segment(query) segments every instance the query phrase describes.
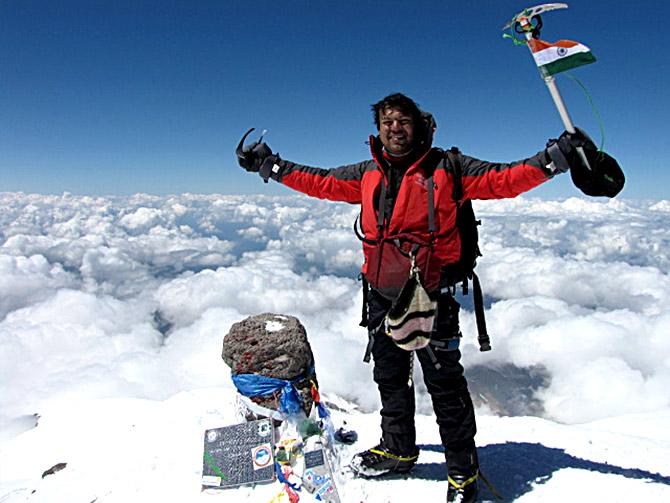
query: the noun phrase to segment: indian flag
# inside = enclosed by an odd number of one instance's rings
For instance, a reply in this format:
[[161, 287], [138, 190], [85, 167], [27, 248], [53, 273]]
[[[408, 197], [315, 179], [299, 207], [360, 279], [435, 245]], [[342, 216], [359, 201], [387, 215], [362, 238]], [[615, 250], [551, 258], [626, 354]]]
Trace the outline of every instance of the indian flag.
[[552, 44], [548, 42], [537, 39], [530, 39], [528, 43], [536, 63], [541, 73], [546, 76], [552, 75], [580, 66], [595, 62], [595, 58], [588, 47], [580, 43], [567, 40], [560, 40]]

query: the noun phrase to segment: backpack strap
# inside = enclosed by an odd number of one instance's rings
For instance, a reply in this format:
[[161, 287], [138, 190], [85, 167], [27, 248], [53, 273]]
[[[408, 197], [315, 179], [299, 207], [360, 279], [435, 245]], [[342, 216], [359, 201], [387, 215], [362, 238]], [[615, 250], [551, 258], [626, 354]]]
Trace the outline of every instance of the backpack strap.
[[476, 322], [478, 333], [478, 341], [481, 352], [490, 351], [491, 349], [490, 338], [487, 332], [486, 323], [484, 314], [483, 295], [479, 279], [476, 273], [473, 270], [473, 297]]
[[432, 174], [427, 178], [428, 198], [428, 219], [430, 239], [431, 243], [433, 242], [435, 233], [435, 220], [434, 197], [434, 193], [435, 187], [434, 180]]
[[359, 274], [359, 278], [362, 282], [362, 317], [359, 326], [363, 327], [367, 327], [369, 323], [368, 305], [369, 285], [363, 273]]
[[[462, 168], [459, 157], [460, 151], [457, 147], [453, 146], [444, 153], [453, 171], [453, 177], [452, 198], [456, 205], [457, 209], [457, 214], [461, 207], [461, 201], [463, 196], [462, 175]], [[462, 289], [463, 295], [468, 295], [468, 278], [465, 276], [462, 280]], [[457, 226], [458, 224], [458, 215], [457, 216]]]
[[428, 227], [431, 245], [434, 241], [434, 236], [436, 231], [435, 218], [435, 185], [433, 176], [438, 163], [443, 156], [443, 151], [437, 148], [433, 148], [423, 163], [424, 168], [424, 172], [426, 176], [426, 182], [428, 202]]
[[[483, 296], [480, 282], [477, 275], [473, 270], [472, 274], [473, 288], [473, 299], [478, 335], [478, 341], [481, 353], [482, 352], [491, 350], [490, 338], [487, 332], [484, 309]], [[452, 147], [445, 153], [453, 171], [453, 187], [452, 196], [457, 208], [457, 212], [461, 207], [461, 201], [463, 197], [462, 172], [462, 167], [460, 161], [460, 150], [456, 147]], [[468, 291], [467, 278], [463, 278], [463, 293], [467, 295]]]
[[384, 179], [382, 177], [379, 196], [378, 209], [378, 219], [377, 223], [378, 231], [378, 236], [382, 236], [383, 232], [384, 222], [385, 217], [386, 205], [387, 187]]
[[462, 174], [462, 168], [459, 157], [460, 155], [460, 151], [457, 147], [453, 146], [445, 153], [447, 158], [452, 168], [454, 174], [453, 179], [453, 186], [452, 197], [458, 207], [460, 207], [461, 201], [463, 197]]

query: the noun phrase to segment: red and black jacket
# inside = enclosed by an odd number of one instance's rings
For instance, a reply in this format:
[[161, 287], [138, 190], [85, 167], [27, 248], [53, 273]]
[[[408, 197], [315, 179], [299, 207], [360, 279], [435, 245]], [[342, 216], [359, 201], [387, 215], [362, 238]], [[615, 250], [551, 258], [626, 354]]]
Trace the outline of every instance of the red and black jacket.
[[[379, 242], [410, 235], [432, 244], [431, 267], [441, 268], [460, 259], [460, 238], [456, 223], [457, 202], [453, 198], [454, 172], [442, 150], [430, 147], [406, 169], [398, 190], [391, 215], [379, 225], [379, 196], [384, 182], [388, 186], [388, 171], [391, 167], [382, 154], [378, 138], [370, 137], [372, 159], [331, 169], [305, 166], [277, 158], [271, 177], [287, 186], [310, 196], [361, 205], [361, 228], [366, 238], [363, 244], [365, 259], [362, 269], [364, 275], [369, 276], [369, 268]], [[510, 163], [494, 163], [459, 154], [462, 178], [462, 200], [512, 198], [541, 184], [553, 176], [547, 167], [552, 161], [544, 150], [527, 159]], [[426, 178], [433, 174], [434, 234], [429, 234], [429, 188]]]

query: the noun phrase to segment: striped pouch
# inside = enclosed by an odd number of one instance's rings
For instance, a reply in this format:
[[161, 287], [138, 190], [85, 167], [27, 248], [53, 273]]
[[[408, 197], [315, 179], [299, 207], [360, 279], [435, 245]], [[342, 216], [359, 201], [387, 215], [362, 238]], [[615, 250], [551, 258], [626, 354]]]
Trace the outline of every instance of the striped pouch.
[[397, 298], [393, 303], [386, 317], [386, 332], [393, 340], [397, 346], [405, 350], [410, 351], [424, 348], [428, 345], [435, 322], [437, 307], [437, 301], [432, 300], [425, 289], [421, 284], [417, 268], [413, 266], [408, 280]]

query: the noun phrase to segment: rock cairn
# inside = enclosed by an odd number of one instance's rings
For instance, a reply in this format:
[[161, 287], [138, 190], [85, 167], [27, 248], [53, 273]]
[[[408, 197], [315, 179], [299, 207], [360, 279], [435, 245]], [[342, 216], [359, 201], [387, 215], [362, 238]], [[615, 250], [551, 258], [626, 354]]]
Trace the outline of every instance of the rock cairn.
[[[296, 317], [269, 313], [251, 316], [232, 325], [228, 334], [224, 337], [222, 357], [225, 363], [230, 367], [233, 374], [257, 374], [285, 380], [298, 379], [294, 384], [301, 396], [305, 413], [309, 414], [313, 401], [311, 394], [311, 381], [317, 384], [316, 376], [313, 370], [313, 356], [305, 328]], [[275, 394], [250, 398], [255, 404], [277, 411], [279, 403], [279, 392]]]

